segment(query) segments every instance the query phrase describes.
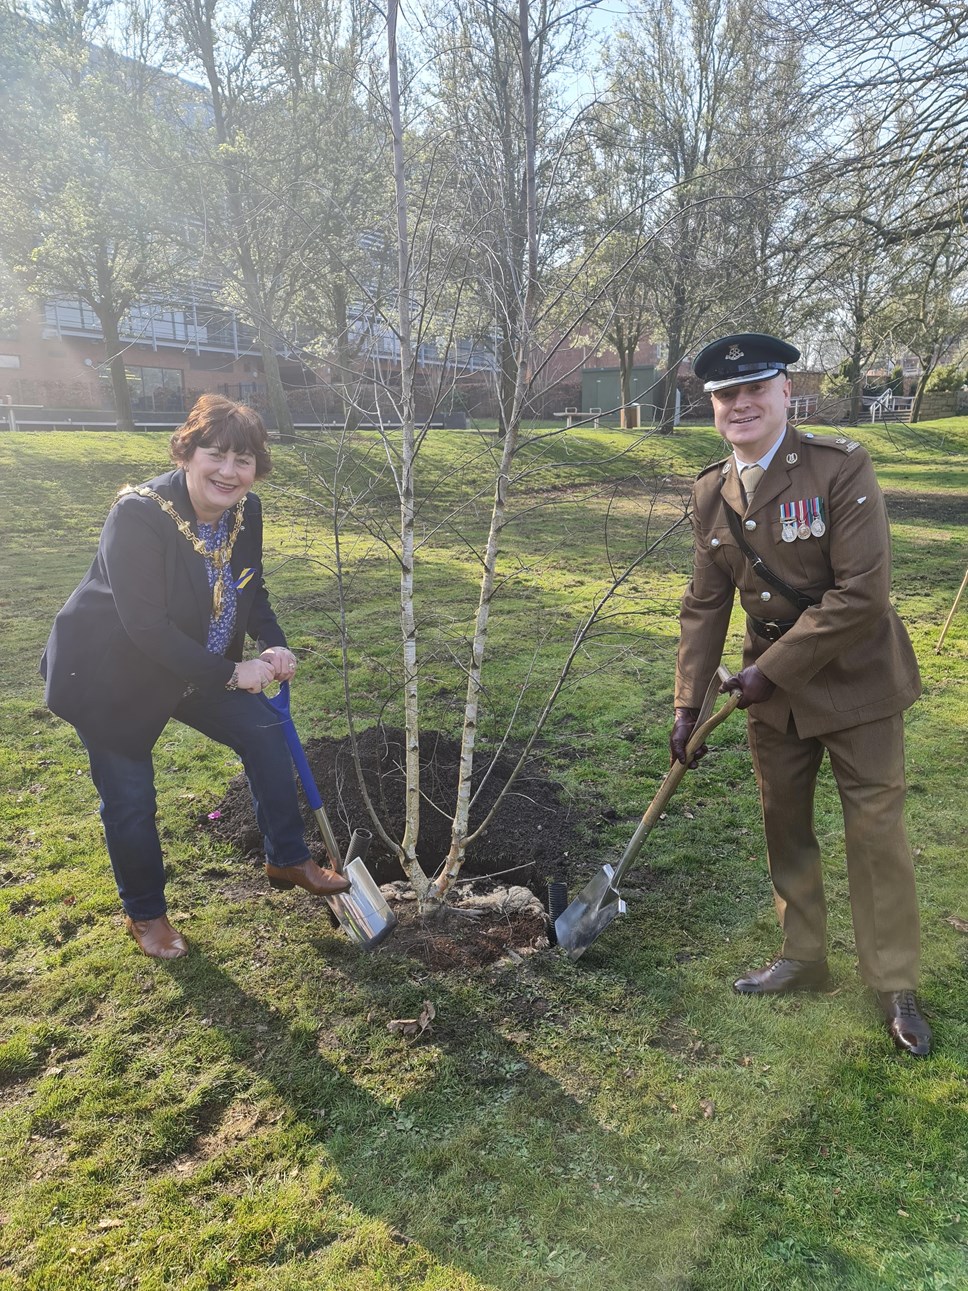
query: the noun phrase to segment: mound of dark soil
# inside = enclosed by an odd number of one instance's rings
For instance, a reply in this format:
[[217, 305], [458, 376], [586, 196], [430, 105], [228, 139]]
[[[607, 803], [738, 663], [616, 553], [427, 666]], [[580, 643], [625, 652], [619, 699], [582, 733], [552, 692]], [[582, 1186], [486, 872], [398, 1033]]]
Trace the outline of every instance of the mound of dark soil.
[[[570, 855], [577, 851], [576, 823], [561, 790], [534, 761], [522, 770], [484, 834], [469, 847], [462, 876], [507, 874], [509, 882], [525, 885], [542, 894], [546, 882], [566, 879]], [[425, 732], [420, 739], [421, 783], [421, 812], [418, 855], [425, 872], [435, 874], [450, 847], [450, 821], [455, 803], [460, 751], [459, 742], [436, 732]], [[352, 830], [372, 827], [359, 787], [348, 739], [321, 738], [309, 741], [304, 749], [341, 849], [346, 849]], [[404, 827], [404, 732], [398, 728], [375, 727], [362, 733], [358, 739], [366, 789], [390, 837], [402, 839]], [[245, 855], [261, 856], [262, 843], [243, 776], [233, 779], [217, 811], [202, 819], [204, 825]], [[505, 755], [493, 761], [479, 750], [471, 789], [478, 795], [470, 816], [471, 832], [486, 815], [510, 777], [516, 759]], [[399, 862], [376, 837], [365, 862], [379, 884], [403, 878]], [[304, 804], [307, 839], [318, 857], [319, 833], [315, 818]]]

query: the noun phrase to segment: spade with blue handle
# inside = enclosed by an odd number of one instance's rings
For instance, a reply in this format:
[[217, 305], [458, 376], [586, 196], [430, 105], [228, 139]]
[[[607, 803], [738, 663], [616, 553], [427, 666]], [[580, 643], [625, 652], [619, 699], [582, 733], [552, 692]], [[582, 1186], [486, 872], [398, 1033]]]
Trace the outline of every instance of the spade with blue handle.
[[387, 937], [397, 922], [382, 893], [362, 862], [371, 840], [369, 831], [355, 830], [344, 861], [340, 860], [336, 839], [317, 786], [291, 716], [289, 682], [283, 682], [276, 698], [263, 697], [278, 716], [296, 770], [309, 806], [317, 822], [331, 866], [351, 881], [348, 892], [329, 895], [325, 898], [340, 926], [352, 940], [366, 949], [371, 949]]

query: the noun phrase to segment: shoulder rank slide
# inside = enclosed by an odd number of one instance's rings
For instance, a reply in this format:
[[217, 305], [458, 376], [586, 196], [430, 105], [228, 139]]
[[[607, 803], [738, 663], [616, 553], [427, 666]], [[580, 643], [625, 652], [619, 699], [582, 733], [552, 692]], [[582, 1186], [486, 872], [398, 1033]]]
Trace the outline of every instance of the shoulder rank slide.
[[824, 436], [818, 435], [813, 432], [802, 432], [802, 439], [818, 446], [834, 448], [846, 453], [850, 453], [860, 447], [860, 443], [843, 436]]

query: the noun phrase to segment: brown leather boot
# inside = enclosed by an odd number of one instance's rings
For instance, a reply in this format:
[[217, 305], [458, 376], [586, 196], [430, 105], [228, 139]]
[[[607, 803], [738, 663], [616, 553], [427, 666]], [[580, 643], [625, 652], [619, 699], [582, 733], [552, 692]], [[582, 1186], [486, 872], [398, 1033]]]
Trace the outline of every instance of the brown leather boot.
[[165, 915], [147, 920], [135, 920], [126, 915], [124, 921], [126, 927], [145, 955], [160, 959], [174, 959], [188, 954], [188, 946], [185, 940], [173, 927]]
[[326, 896], [348, 891], [351, 885], [346, 877], [329, 868], [321, 868], [311, 858], [301, 863], [284, 867], [279, 867], [266, 862], [265, 869], [271, 887], [281, 890], [290, 890], [294, 887], [299, 887], [316, 896]]
[[734, 983], [734, 991], [743, 994], [780, 994], [803, 990], [820, 992], [832, 985], [826, 959], [815, 961], [802, 961], [784, 958], [779, 958], [760, 969], [754, 970]]

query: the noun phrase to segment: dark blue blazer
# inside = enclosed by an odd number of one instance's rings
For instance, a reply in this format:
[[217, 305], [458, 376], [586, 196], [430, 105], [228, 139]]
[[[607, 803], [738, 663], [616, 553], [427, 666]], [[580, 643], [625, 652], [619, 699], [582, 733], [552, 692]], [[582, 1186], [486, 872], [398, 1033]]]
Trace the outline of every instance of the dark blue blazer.
[[[287, 643], [272, 610], [263, 580], [261, 503], [252, 493], [246, 496], [243, 523], [233, 550], [231, 569], [237, 581], [247, 569], [253, 572], [238, 594], [236, 631], [224, 657], [206, 649], [212, 601], [204, 560], [155, 500], [128, 493], [113, 506], [103, 526], [98, 552], [87, 574], [57, 615], [41, 663], [49, 709], [73, 724], [83, 737], [135, 757], [147, 755], [189, 685], [202, 689], [224, 688], [242, 655], [246, 633], [265, 647]], [[148, 482], [148, 487], [172, 502], [181, 517], [194, 523], [184, 472], [179, 468]]]

